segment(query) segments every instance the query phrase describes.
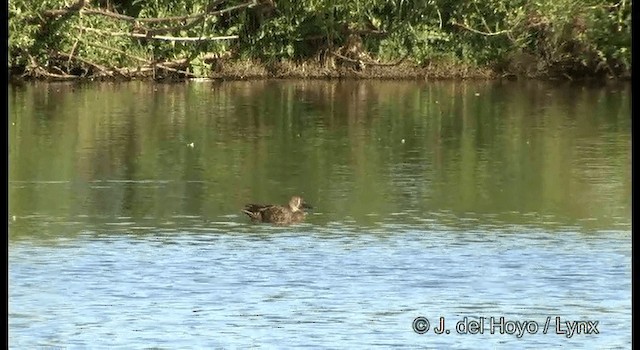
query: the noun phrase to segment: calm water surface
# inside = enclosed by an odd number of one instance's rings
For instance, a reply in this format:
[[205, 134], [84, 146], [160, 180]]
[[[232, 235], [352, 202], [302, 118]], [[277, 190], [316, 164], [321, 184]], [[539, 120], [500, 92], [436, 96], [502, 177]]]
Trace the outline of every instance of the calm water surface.
[[[74, 85], [42, 84], [9, 86], [9, 348], [216, 348], [220, 349], [273, 348], [519, 348], [626, 349], [631, 347], [631, 86], [598, 87], [536, 83], [465, 83], [260, 81], [163, 85], [143, 83]], [[283, 203], [297, 193], [315, 207], [303, 224], [285, 227], [252, 224], [239, 210], [247, 201]], [[416, 334], [411, 325], [418, 316], [426, 317], [431, 325], [425, 334]], [[582, 321], [581, 333], [570, 334], [568, 321]], [[489, 319], [504, 316], [506, 334]], [[435, 334], [442, 316], [449, 334]], [[473, 323], [484, 321], [483, 331], [470, 334]], [[524, 332], [513, 325], [530, 321]]]

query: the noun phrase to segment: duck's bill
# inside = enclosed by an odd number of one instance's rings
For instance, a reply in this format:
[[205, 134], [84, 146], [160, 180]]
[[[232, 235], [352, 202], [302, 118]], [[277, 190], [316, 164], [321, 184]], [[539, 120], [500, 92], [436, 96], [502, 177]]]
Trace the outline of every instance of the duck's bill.
[[314, 208], [306, 203], [302, 203], [301, 205], [303, 209], [312, 209]]

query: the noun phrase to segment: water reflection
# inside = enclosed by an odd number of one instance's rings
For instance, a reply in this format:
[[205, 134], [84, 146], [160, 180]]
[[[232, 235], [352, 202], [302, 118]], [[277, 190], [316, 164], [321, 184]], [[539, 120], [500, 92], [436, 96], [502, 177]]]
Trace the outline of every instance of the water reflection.
[[10, 88], [10, 214], [20, 219], [33, 214], [73, 218], [87, 216], [89, 223], [97, 216], [163, 219], [175, 215], [197, 216], [210, 221], [233, 214], [247, 201], [283, 201], [298, 192], [321, 208], [311, 220], [316, 223], [351, 220], [367, 226], [392, 214], [413, 211], [418, 219], [434, 218], [434, 212], [451, 211], [456, 217], [477, 216], [480, 223], [500, 217], [513, 223], [575, 225], [604, 229], [630, 227], [630, 87], [600, 88], [549, 85], [542, 83], [451, 83], [264, 81], [175, 85], [159, 85], [138, 83], [85, 85], [39, 84]]

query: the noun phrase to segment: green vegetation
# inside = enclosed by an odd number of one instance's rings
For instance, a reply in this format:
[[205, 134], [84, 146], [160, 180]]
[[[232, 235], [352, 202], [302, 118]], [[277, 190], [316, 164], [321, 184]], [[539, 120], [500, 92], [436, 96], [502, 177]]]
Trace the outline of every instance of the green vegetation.
[[326, 0], [166, 0], [151, 2], [136, 0], [81, 0], [69, 5], [60, 0], [16, 0], [9, 2], [9, 69], [13, 76], [53, 79], [150, 77], [154, 78], [284, 76], [321, 77], [341, 76], [380, 77], [515, 76], [556, 78], [608, 77], [627, 78], [631, 76], [631, 2], [627, 0], [544, 0], [533, 2], [522, 0], [463, 1], [459, 0], [370, 0], [348, 1]]

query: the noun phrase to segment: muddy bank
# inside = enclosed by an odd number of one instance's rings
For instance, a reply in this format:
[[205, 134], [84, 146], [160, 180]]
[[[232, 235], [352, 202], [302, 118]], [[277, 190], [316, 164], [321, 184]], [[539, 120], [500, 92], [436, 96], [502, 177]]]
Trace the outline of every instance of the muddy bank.
[[150, 67], [115, 68], [99, 70], [89, 70], [77, 75], [45, 72], [41, 74], [27, 74], [19, 69], [9, 69], [10, 82], [34, 81], [117, 81], [138, 80], [161, 81], [180, 81], [195, 78], [231, 80], [266, 79], [283, 79], [287, 78], [302, 79], [380, 79], [399, 80], [452, 79], [456, 80], [469, 79], [520, 79], [583, 80], [588, 78], [579, 76], [573, 77], [567, 75], [551, 76], [543, 74], [536, 74], [529, 71], [499, 71], [485, 67], [479, 67], [462, 63], [444, 62], [436, 62], [420, 65], [407, 61], [396, 63], [383, 63], [368, 61], [341, 62], [336, 60], [321, 62], [317, 60], [296, 61], [286, 60], [278, 62], [263, 62], [259, 60], [224, 59], [213, 59], [208, 62], [210, 68], [206, 74], [194, 75], [186, 62], [172, 62]]
[[234, 80], [245, 79], [281, 78], [318, 79], [341, 79], [345, 78], [352, 79], [493, 79], [501, 76], [489, 69], [478, 68], [460, 64], [430, 64], [421, 66], [407, 62], [396, 64], [386, 64], [374, 62], [350, 62], [346, 64], [339, 64], [335, 62], [321, 63], [314, 61], [307, 61], [299, 62], [285, 61], [273, 63], [263, 63], [259, 61], [238, 60], [234, 61], [223, 61], [215, 63], [209, 78]]
[[19, 82], [31, 80], [56, 81], [117, 81], [140, 80], [174, 82], [196, 78], [205, 79], [237, 80], [260, 79], [368, 79], [411, 80], [440, 79], [449, 80], [480, 79], [484, 80], [499, 79], [526, 79], [576, 81], [607, 81], [611, 80], [626, 81], [630, 79], [630, 74], [614, 77], [604, 74], [600, 75], [586, 74], [570, 70], [553, 72], [536, 69], [536, 62], [519, 59], [515, 59], [500, 67], [483, 67], [462, 62], [453, 62], [449, 60], [435, 61], [419, 64], [407, 59], [394, 62], [382, 62], [371, 60], [359, 60], [343, 56], [320, 59], [269, 61], [265, 62], [258, 59], [243, 59], [227, 57], [209, 57], [204, 62], [206, 68], [195, 74], [193, 67], [186, 59], [162, 62], [152, 65], [119, 68], [115, 67], [95, 67], [87, 66], [81, 71], [58, 74], [52, 69], [27, 70], [17, 68], [9, 69], [10, 82]]

